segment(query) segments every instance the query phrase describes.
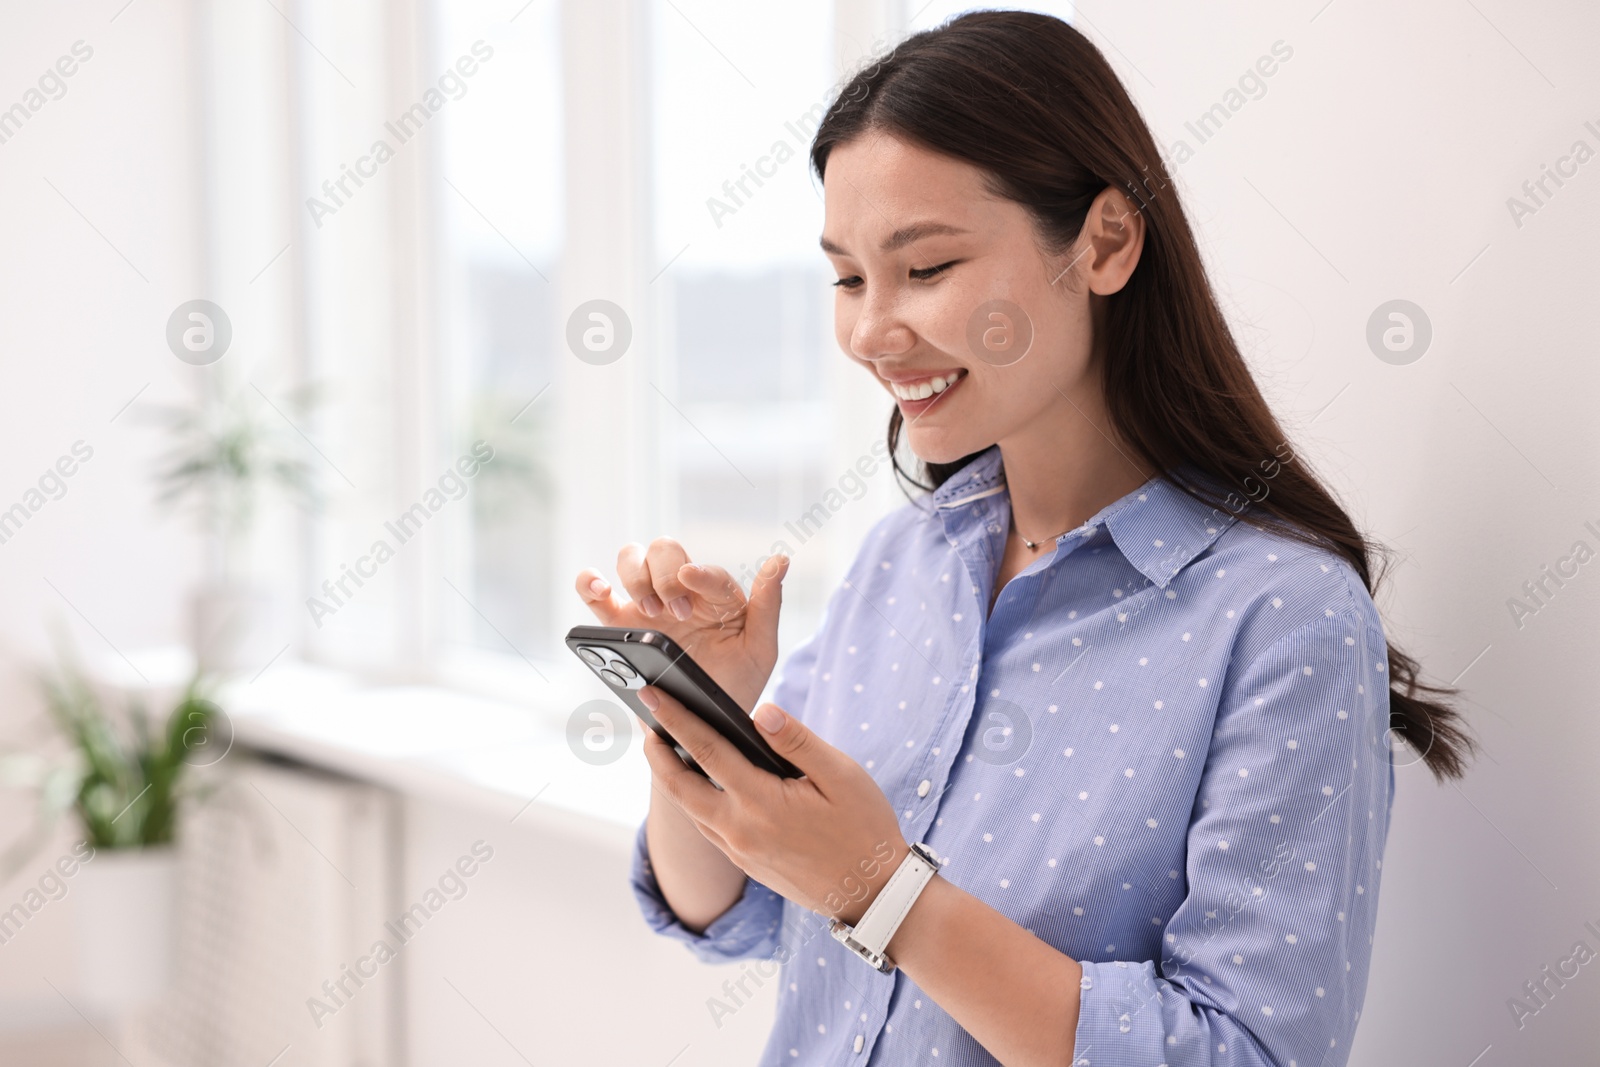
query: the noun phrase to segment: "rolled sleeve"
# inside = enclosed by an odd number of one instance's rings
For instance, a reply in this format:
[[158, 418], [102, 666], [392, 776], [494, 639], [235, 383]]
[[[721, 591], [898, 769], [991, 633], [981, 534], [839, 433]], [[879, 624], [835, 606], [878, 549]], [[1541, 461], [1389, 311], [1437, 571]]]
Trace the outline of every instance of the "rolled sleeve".
[[631, 886], [647, 923], [654, 932], [682, 942], [701, 960], [707, 962], [725, 962], [773, 955], [777, 948], [784, 901], [778, 894], [747, 876], [742, 896], [700, 934], [685, 927], [664, 899], [652, 868], [646, 840], [646, 826], [642, 824], [636, 835], [631, 874]]
[[1336, 1067], [1345, 1064], [1367, 984], [1393, 767], [1385, 734], [1389, 712], [1385, 641], [1375, 616], [1353, 607], [1307, 624], [1273, 644], [1226, 681], [1188, 835], [1187, 896], [1163, 929], [1161, 961], [1085, 962], [1073, 1063], [1098, 1067], [1237, 1065]]

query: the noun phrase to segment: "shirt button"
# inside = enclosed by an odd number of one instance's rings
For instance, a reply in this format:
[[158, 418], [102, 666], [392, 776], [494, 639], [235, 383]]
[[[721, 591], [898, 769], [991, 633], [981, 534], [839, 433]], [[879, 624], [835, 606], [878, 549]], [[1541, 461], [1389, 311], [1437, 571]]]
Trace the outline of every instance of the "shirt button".
[[925, 779], [918, 784], [917, 791], [919, 797], [926, 797], [931, 787], [931, 782]]
[[855, 1053], [860, 1053], [864, 1046], [864, 1036], [858, 1034], [855, 1038], [853, 1047]]

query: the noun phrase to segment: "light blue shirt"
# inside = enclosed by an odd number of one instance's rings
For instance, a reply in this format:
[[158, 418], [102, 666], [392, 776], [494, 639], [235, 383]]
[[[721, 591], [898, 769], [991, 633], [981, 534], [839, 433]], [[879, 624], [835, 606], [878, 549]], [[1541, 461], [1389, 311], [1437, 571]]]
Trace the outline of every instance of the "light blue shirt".
[[[1242, 1065], [1334, 1067], [1345, 1064], [1367, 984], [1381, 863], [1393, 789], [1385, 640], [1378, 613], [1357, 574], [1337, 556], [1239, 522], [1230, 510], [1205, 507], [1160, 476], [1108, 506], [1010, 581], [987, 613], [1010, 522], [1000, 451], [989, 448], [933, 494], [880, 520], [827, 606], [818, 633], [787, 660], [773, 700], [869, 770], [899, 812], [905, 840], [927, 842], [945, 862], [941, 874], [1084, 966], [1074, 1063], [1099, 1067]], [[632, 883], [650, 925], [711, 961], [747, 960], [706, 1008], [713, 1032], [761, 985], [779, 982], [777, 1017], [761, 1064], [994, 1064], [998, 1062], [904, 973], [881, 975], [830, 937], [823, 918], [750, 880], [739, 902], [697, 937], [667, 909], [651, 871], [640, 827]]]

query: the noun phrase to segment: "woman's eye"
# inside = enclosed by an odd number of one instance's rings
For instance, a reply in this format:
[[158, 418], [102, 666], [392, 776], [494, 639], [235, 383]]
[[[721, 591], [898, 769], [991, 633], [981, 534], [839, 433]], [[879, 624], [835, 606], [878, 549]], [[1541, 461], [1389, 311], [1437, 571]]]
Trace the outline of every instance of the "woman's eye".
[[[909, 272], [911, 277], [916, 280], [933, 280], [961, 261], [951, 261], [936, 267], [913, 269]], [[850, 276], [838, 280], [832, 283], [834, 287], [849, 290], [859, 289], [864, 283], [860, 276]]]
[[929, 280], [938, 276], [960, 261], [952, 261], [935, 267], [911, 270], [910, 273], [913, 278], [920, 280]]

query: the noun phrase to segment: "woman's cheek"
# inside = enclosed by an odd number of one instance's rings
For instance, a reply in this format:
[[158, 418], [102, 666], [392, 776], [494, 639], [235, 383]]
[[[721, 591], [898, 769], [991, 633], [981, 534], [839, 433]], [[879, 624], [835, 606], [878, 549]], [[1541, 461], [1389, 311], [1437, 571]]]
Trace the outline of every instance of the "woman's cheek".
[[919, 333], [935, 348], [954, 357], [964, 365], [970, 365], [976, 358], [970, 343], [970, 329], [973, 317], [983, 301], [968, 298], [964, 292], [954, 292], [941, 298], [939, 305], [927, 316]]

